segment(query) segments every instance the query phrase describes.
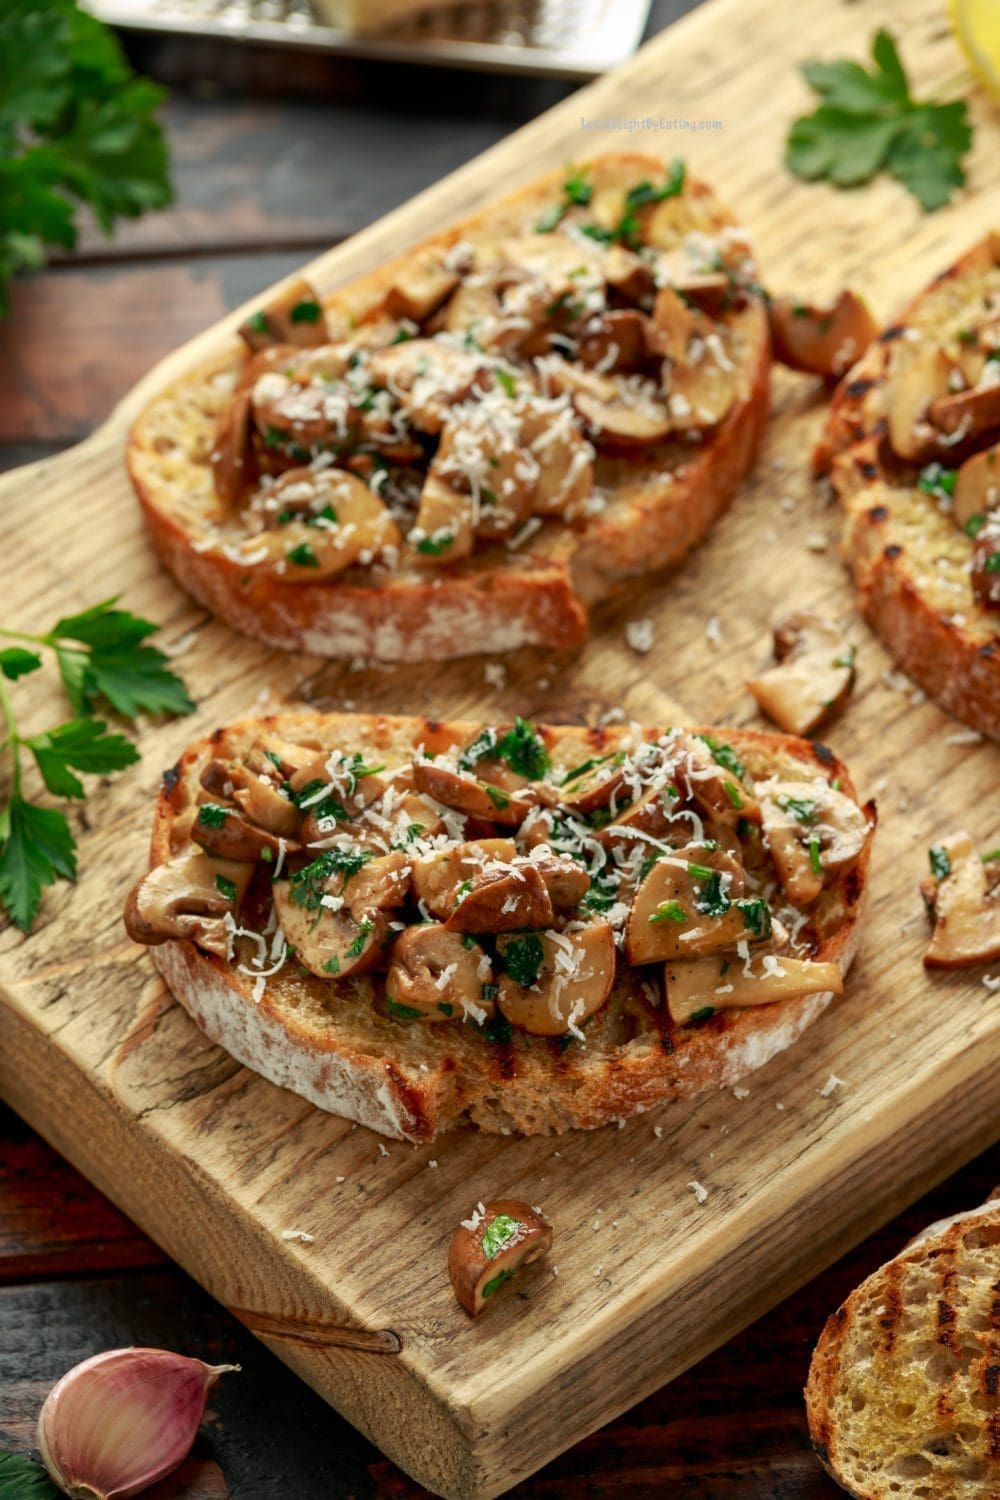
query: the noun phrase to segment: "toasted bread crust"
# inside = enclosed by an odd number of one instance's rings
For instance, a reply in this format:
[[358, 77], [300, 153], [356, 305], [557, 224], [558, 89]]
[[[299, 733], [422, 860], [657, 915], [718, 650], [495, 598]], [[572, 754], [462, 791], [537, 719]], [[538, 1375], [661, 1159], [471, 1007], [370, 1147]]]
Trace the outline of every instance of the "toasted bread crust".
[[924, 1495], [939, 1500], [993, 1500], [1000, 1492], [1000, 1416], [996, 1380], [1000, 1350], [1000, 1318], [996, 1302], [1000, 1204], [993, 1199], [978, 1208], [930, 1226], [899, 1254], [868, 1277], [828, 1319], [814, 1351], [805, 1392], [811, 1441], [826, 1470], [856, 1500], [914, 1500]]
[[845, 512], [842, 553], [855, 578], [862, 612], [902, 668], [940, 706], [986, 736], [1000, 739], [1000, 615], [977, 604], [970, 592], [967, 574], [971, 545], [927, 494], [889, 482], [882, 452], [898, 350], [925, 338], [935, 339], [970, 307], [983, 284], [1000, 285], [992, 244], [988, 238], [972, 248], [911, 302], [898, 321], [885, 330], [838, 386], [813, 462], [818, 472], [828, 472]]
[[[256, 576], [217, 548], [203, 545], [219, 512], [208, 464], [216, 424], [241, 363], [235, 348], [193, 372], [156, 397], [138, 418], [128, 439], [127, 466], [155, 547], [164, 563], [190, 593], [228, 624], [280, 648], [406, 662], [539, 645], [560, 649], [580, 644], [587, 634], [586, 606], [605, 596], [624, 578], [676, 565], [702, 539], [732, 500], [754, 461], [767, 419], [770, 354], [766, 315], [755, 297], [733, 318], [740, 350], [741, 393], [724, 420], [697, 446], [668, 441], [625, 457], [600, 454], [596, 467], [596, 483], [611, 496], [607, 509], [574, 529], [550, 521], [516, 553], [497, 545], [478, 552], [467, 562], [423, 572], [411, 568], [377, 577], [359, 568], [323, 582]], [[565, 175], [556, 170], [323, 299], [331, 327], [343, 325], [376, 306], [414, 253], [488, 235], [499, 237], [530, 225]], [[599, 158], [590, 164], [596, 184], [630, 183], [639, 175], [663, 171], [663, 162], [650, 154], [625, 153]], [[692, 181], [688, 187], [699, 222], [716, 231], [734, 222], [704, 184]]]
[[[402, 1025], [373, 1011], [364, 983], [354, 995], [331, 1001], [331, 985], [300, 973], [279, 975], [255, 1002], [250, 978], [187, 941], [170, 941], [150, 950], [169, 987], [205, 1032], [245, 1065], [327, 1109], [393, 1137], [422, 1141], [463, 1122], [494, 1132], [536, 1134], [595, 1127], [642, 1112], [661, 1101], [733, 1084], [792, 1044], [833, 998], [828, 993], [719, 1014], [699, 1026], [674, 1028], [664, 1014], [653, 1031], [631, 1028], [626, 992], [588, 1024], [588, 1047], [564, 1050], [554, 1041], [517, 1032], [510, 1043], [491, 1044], [469, 1026]], [[345, 715], [281, 714], [233, 725], [190, 747], [167, 778], [158, 798], [152, 836], [151, 865], [170, 859], [187, 838], [200, 768], [208, 758], [244, 744], [264, 730], [286, 739], [404, 756], [420, 744], [436, 749], [467, 742], [480, 726], [469, 723]], [[838, 777], [843, 791], [854, 797], [849, 772], [824, 749], [789, 736], [722, 730], [747, 763], [778, 771]], [[815, 957], [850, 967], [867, 886], [870, 839], [856, 864], [841, 874], [830, 898], [842, 920], [818, 941]], [[569, 726], [539, 729], [549, 746], [570, 742], [584, 754], [613, 750], [629, 732], [622, 725], [590, 730]]]

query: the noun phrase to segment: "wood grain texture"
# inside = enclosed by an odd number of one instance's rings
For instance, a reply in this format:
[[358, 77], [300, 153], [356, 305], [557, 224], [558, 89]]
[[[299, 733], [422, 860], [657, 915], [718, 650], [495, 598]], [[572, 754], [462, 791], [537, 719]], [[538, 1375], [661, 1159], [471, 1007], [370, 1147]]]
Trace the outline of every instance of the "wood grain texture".
[[[11, 1102], [284, 1359], [431, 1490], [451, 1496], [492, 1496], [707, 1353], [995, 1136], [996, 1001], [976, 975], [924, 975], [924, 919], [916, 889], [931, 842], [971, 818], [985, 848], [998, 843], [997, 748], [951, 741], [959, 726], [885, 682], [886, 656], [858, 623], [860, 692], [831, 738], [883, 809], [867, 935], [847, 995], [797, 1048], [752, 1082], [747, 1099], [713, 1096], [602, 1132], [551, 1142], [452, 1137], [429, 1148], [387, 1147], [252, 1077], [202, 1039], [122, 934], [118, 912], [143, 858], [153, 784], [191, 736], [244, 711], [258, 699], [432, 714], [592, 716], [613, 704], [650, 723], [673, 697], [704, 721], [749, 723], [753, 707], [741, 684], [765, 654], [770, 615], [791, 604], [849, 613], [851, 596], [833, 553], [838, 521], [809, 483], [804, 463], [821, 415], [815, 387], [788, 375], [775, 379], [773, 431], [755, 479], [689, 567], [677, 578], [651, 580], [597, 613], [593, 642], [579, 655], [518, 654], [502, 691], [486, 687], [482, 661], [366, 672], [268, 652], [206, 620], [155, 567], [120, 468], [124, 427], [150, 392], [219, 346], [233, 319], [170, 358], [131, 394], [107, 427], [71, 454], [8, 478], [0, 491], [8, 522], [9, 618], [27, 628], [125, 586], [126, 603], [164, 622], [200, 707], [196, 720], [142, 728], [143, 766], [93, 797], [79, 826], [83, 880], [49, 895], [32, 938], [1, 937], [0, 1085]], [[849, 197], [790, 182], [778, 166], [784, 127], [806, 98], [794, 66], [806, 55], [864, 50], [871, 27], [893, 16], [889, 0], [860, 7], [802, 0], [792, 29], [778, 0], [715, 0], [622, 71], [596, 85], [311, 267], [319, 287], [331, 287], [541, 167], [621, 142], [613, 132], [580, 131], [580, 116], [659, 114], [724, 120], [722, 132], [651, 142], [686, 154], [750, 224], [771, 286], [811, 296], [842, 277], [861, 287], [884, 313], [977, 235], [1000, 206], [994, 122], [980, 106], [971, 196], [929, 220], [890, 182]], [[556, 1223], [555, 1276], [541, 1266], [475, 1327], [455, 1308], [443, 1269], [449, 1230], [478, 1198], [504, 1194], [540, 1202]], [[906, 54], [919, 89], [953, 87], [961, 67], [934, 0], [909, 8]], [[647, 658], [628, 653], [621, 636], [627, 617], [653, 619], [657, 644]], [[18, 697], [40, 720], [53, 709], [42, 684], [25, 681]], [[309, 1246], [281, 1242], [288, 1227], [313, 1233]], [[714, 649], [703, 630], [714, 615], [724, 646]], [[826, 1098], [819, 1092], [831, 1073], [845, 1082]], [[709, 1189], [700, 1207], [689, 1182]]]

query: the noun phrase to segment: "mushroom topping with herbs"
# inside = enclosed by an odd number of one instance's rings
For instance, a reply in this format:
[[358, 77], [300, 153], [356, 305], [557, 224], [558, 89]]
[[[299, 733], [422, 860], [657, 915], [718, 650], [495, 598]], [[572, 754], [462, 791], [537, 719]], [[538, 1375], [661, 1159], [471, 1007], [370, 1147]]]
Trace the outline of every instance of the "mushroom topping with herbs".
[[794, 370], [828, 379], [839, 379], [859, 359], [878, 331], [874, 318], [864, 301], [849, 289], [844, 289], [832, 304], [825, 306], [809, 305], [790, 297], [772, 298], [768, 304], [768, 318], [775, 355], [781, 363]]
[[933, 938], [923, 960], [929, 968], [956, 968], [988, 963], [1000, 958], [1000, 849], [982, 858], [968, 833], [960, 832], [929, 851], [933, 879], [923, 882], [921, 889], [934, 924]]
[[773, 637], [776, 665], [765, 670], [746, 684], [762, 711], [789, 734], [810, 735], [842, 708], [853, 690], [855, 679], [854, 650], [841, 626], [812, 612], [797, 612], [784, 617], [775, 624]]
[[771, 916], [766, 900], [746, 896], [743, 868], [726, 852], [693, 844], [670, 854], [660, 854], [636, 890], [626, 928], [625, 951], [629, 962], [639, 965], [669, 958], [694, 957], [734, 948], [739, 941], [762, 942], [771, 936]]
[[970, 578], [973, 594], [977, 602], [984, 608], [994, 609], [1000, 607], [1000, 519], [991, 517], [976, 535], [971, 563]]
[[274, 861], [284, 852], [296, 852], [299, 846], [295, 841], [272, 833], [261, 826], [245, 813], [230, 806], [210, 801], [199, 805], [191, 826], [192, 840], [213, 855], [238, 861]]
[[232, 928], [227, 922], [242, 901], [254, 870], [253, 863], [236, 861], [198, 852], [180, 856], [156, 866], [134, 887], [128, 898], [124, 915], [125, 925], [133, 941], [147, 945], [156, 945], [171, 939], [188, 939], [209, 952], [225, 958]]
[[372, 382], [376, 387], [387, 388], [401, 403], [413, 427], [422, 432], [435, 434], [441, 431], [453, 406], [468, 399], [476, 391], [485, 391], [495, 384], [493, 373], [485, 365], [481, 355], [430, 339], [419, 338], [398, 343], [376, 351], [370, 358], [369, 369]]
[[452, 914], [463, 890], [471, 886], [472, 880], [491, 868], [510, 864], [518, 853], [513, 839], [483, 838], [477, 840], [455, 843], [443, 850], [414, 860], [412, 867], [413, 892], [419, 904], [434, 916], [444, 921]]
[[760, 810], [755, 796], [745, 783], [746, 768], [730, 746], [708, 735], [681, 733], [675, 737], [674, 744], [682, 754], [677, 774], [679, 785], [707, 815], [723, 826], [734, 826], [742, 821], [760, 822]]
[[522, 1267], [538, 1259], [550, 1250], [553, 1237], [552, 1227], [537, 1210], [518, 1200], [497, 1200], [477, 1207], [473, 1214], [456, 1229], [450, 1245], [448, 1262], [450, 1279], [458, 1302], [470, 1317], [476, 1317], [496, 1291]]
[[281, 779], [275, 784], [275, 765], [265, 761], [266, 769], [255, 770], [248, 764], [211, 760], [200, 777], [202, 787], [211, 794], [235, 801], [249, 821], [279, 838], [290, 839], [297, 835], [301, 814], [296, 804], [286, 792]]
[[399, 546], [401, 533], [390, 511], [360, 478], [339, 468], [287, 470], [267, 496], [277, 508], [271, 511], [272, 528], [248, 536], [239, 545], [241, 566], [264, 567], [285, 577], [318, 580], [334, 576], [362, 559], [370, 563], [388, 547]]
[[415, 784], [418, 789], [438, 801], [467, 815], [507, 826], [519, 826], [534, 804], [531, 798], [504, 790], [491, 783], [479, 780], [471, 772], [449, 768], [432, 761], [417, 761], [414, 767]]
[[720, 1009], [754, 1006], [819, 993], [842, 994], [844, 977], [837, 963], [813, 961], [757, 952], [744, 959], [711, 957], [670, 961], [665, 964], [664, 980], [668, 1010], [672, 1020], [679, 1026], [706, 1019]]
[[250, 350], [256, 352], [275, 344], [302, 347], [327, 345], [330, 337], [321, 303], [314, 289], [303, 278], [296, 278], [260, 308], [250, 314], [238, 331]]
[[940, 456], [948, 451], [948, 445], [942, 443], [942, 434], [930, 423], [929, 414], [933, 403], [953, 392], [952, 380], [957, 368], [938, 345], [928, 343], [920, 347], [896, 375], [888, 418], [889, 439], [893, 450], [901, 457], [919, 461]]
[[596, 439], [611, 446], [630, 447], [663, 441], [676, 425], [653, 382], [633, 378], [626, 382], [623, 378], [602, 374], [573, 365], [555, 355], [543, 361], [545, 379], [556, 393], [568, 392], [576, 410]]
[[563, 932], [552, 930], [500, 938], [497, 945], [499, 961], [504, 969], [499, 978], [498, 1004], [503, 1015], [513, 1024], [534, 1035], [557, 1036], [571, 1032], [599, 1010], [611, 993], [615, 975], [615, 947], [613, 930], [606, 921], [598, 921]]
[[[1000, 444], [996, 444], [971, 456], [964, 461], [953, 476], [952, 518], [961, 531], [975, 538], [985, 525], [990, 512], [1000, 510]], [[950, 471], [940, 471], [942, 476]]]
[[236, 504], [245, 488], [258, 476], [251, 442], [252, 422], [252, 405], [250, 392], [236, 394], [220, 420], [210, 461], [215, 492], [226, 504]]
[[528, 861], [519, 862], [486, 870], [473, 876], [465, 888], [459, 887], [457, 905], [445, 923], [449, 930], [470, 933], [501, 933], [549, 926], [554, 920], [554, 908], [544, 880], [537, 865]]
[[816, 899], [823, 887], [826, 874], [848, 864], [860, 855], [869, 834], [869, 823], [865, 813], [853, 800], [820, 778], [815, 781], [768, 782], [760, 800], [765, 843], [777, 868], [782, 885], [792, 900], [808, 904]]
[[398, 851], [377, 859], [368, 850], [335, 847], [322, 852], [315, 860], [273, 885], [274, 904], [282, 930], [302, 966], [321, 977], [343, 977], [369, 969], [379, 960], [387, 942], [391, 912], [405, 900], [410, 870], [404, 855]]
[[492, 967], [488, 956], [482, 947], [462, 933], [451, 931], [438, 924], [429, 923], [408, 928], [399, 935], [393, 946], [385, 987], [385, 1008], [388, 1015], [399, 1020], [441, 1021], [471, 1017], [481, 1022], [493, 1015], [495, 1010]]

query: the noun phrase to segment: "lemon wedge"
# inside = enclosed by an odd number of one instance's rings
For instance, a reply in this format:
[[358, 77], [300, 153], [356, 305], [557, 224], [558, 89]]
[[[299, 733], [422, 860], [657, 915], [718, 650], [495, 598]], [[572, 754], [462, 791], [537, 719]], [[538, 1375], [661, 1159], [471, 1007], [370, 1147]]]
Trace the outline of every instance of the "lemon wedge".
[[975, 71], [994, 97], [1000, 99], [1000, 7], [995, 0], [949, 0], [949, 10], [952, 29], [962, 49]]

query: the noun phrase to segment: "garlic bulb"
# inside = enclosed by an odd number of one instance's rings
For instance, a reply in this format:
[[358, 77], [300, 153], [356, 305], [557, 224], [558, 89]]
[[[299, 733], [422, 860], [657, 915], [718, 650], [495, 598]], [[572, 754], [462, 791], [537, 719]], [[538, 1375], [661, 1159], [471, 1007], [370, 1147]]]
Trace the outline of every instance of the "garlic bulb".
[[128, 1348], [101, 1353], [77, 1365], [59, 1380], [45, 1400], [38, 1422], [38, 1445], [49, 1476], [74, 1500], [128, 1500], [174, 1470], [189, 1453], [204, 1413], [208, 1390], [222, 1373], [240, 1368], [232, 1365], [210, 1367], [199, 1360], [158, 1349]]

